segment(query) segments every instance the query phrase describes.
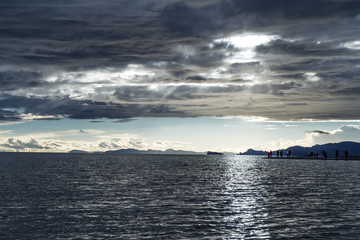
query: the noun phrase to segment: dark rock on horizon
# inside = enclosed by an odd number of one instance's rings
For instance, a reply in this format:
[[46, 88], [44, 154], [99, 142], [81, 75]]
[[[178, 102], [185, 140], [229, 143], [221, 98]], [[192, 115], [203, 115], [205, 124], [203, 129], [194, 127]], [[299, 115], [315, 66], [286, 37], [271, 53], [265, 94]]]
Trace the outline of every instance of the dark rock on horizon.
[[240, 155], [267, 155], [268, 152], [260, 150], [258, 150], [248, 149], [247, 151], [239, 154]]

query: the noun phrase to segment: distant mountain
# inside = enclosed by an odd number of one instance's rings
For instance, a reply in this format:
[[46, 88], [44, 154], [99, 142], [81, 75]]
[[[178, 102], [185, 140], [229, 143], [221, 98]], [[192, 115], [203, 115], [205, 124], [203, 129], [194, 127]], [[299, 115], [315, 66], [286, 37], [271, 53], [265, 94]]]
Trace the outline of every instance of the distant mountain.
[[204, 155], [204, 153], [195, 152], [191, 151], [187, 151], [179, 150], [168, 149], [164, 151], [156, 150], [149, 150], [143, 151], [145, 150], [127, 149], [119, 149], [121, 150], [107, 151], [106, 150], [105, 154], [170, 154], [189, 155]]
[[290, 150], [292, 156], [297, 156], [301, 157], [306, 155], [312, 152], [315, 154], [317, 153], [320, 155], [322, 154], [322, 150], [326, 152], [328, 156], [334, 158], [336, 155], [336, 150], [340, 151], [339, 152], [339, 157], [343, 157], [345, 154], [345, 150], [347, 150], [350, 157], [351, 156], [359, 156], [360, 154], [360, 143], [354, 142], [342, 142], [338, 143], [331, 143], [320, 145], [315, 145], [311, 147], [306, 147], [296, 146], [290, 147], [284, 150], [286, 151]]
[[[334, 143], [330, 143], [321, 145], [315, 145], [311, 147], [293, 146], [286, 149], [280, 149], [277, 151], [283, 151], [283, 156], [286, 156], [286, 152], [290, 150], [291, 152], [291, 156], [303, 157], [310, 154], [312, 151], [315, 155], [317, 152], [320, 157], [322, 155], [322, 151], [326, 152], [328, 157], [332, 158], [336, 158], [336, 150], [338, 150], [340, 159], [345, 156], [345, 150], [349, 151], [348, 152], [349, 156], [360, 156], [360, 143], [347, 141], [347, 142]], [[240, 155], [267, 155], [267, 151], [248, 149], [246, 152], [240, 153]], [[273, 151], [273, 156], [277, 156], [275, 155], [277, 150]]]
[[[345, 150], [347, 150], [349, 157], [360, 157], [360, 143], [356, 142], [351, 142], [347, 141], [349, 142], [331, 143], [320, 145], [315, 145], [311, 147], [293, 146], [286, 149], [278, 149], [283, 151], [283, 156], [286, 157], [286, 152], [290, 150], [292, 157], [303, 157], [311, 153], [316, 154], [322, 155], [322, 151], [326, 151], [328, 158], [335, 158], [335, 153], [337, 149], [339, 152], [339, 157], [343, 158], [345, 154]], [[178, 150], [168, 149], [164, 151], [156, 150], [147, 150], [125, 149], [121, 149], [119, 150], [101, 152], [96, 153], [115, 154], [167, 154], [190, 155], [204, 155], [208, 153], [199, 152]], [[267, 151], [248, 149], [247, 151], [239, 154], [240, 155], [262, 155], [266, 156], [268, 152]], [[89, 152], [78, 150], [73, 150], [68, 153], [89, 153]], [[273, 153], [273, 157], [276, 156], [276, 149]], [[209, 155], [214, 155], [212, 151]], [[227, 154], [232, 154], [230, 153], [224, 153]], [[214, 152], [215, 154], [218, 152]]]
[[267, 155], [268, 152], [259, 150], [248, 149], [246, 152], [240, 153], [240, 155]]

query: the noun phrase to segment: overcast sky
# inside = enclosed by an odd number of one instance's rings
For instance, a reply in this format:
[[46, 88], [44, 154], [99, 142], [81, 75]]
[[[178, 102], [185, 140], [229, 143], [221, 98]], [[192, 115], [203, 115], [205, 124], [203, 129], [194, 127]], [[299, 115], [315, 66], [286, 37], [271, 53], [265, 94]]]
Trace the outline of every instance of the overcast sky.
[[[359, 130], [360, 106], [360, 0], [195, 0], [189, 1], [167, 0], [27, 0], [1, 0], [0, 8], [0, 150], [21, 150], [66, 151], [72, 147], [101, 150], [129, 147], [166, 149], [171, 147], [198, 150], [220, 146], [216, 139], [211, 143], [198, 136], [206, 132], [223, 135], [221, 150], [241, 149], [250, 145], [276, 147], [297, 143], [310, 144], [317, 141], [302, 142], [311, 135], [322, 141], [360, 140]], [[258, 132], [252, 143], [239, 135], [253, 128]], [[339, 131], [355, 134], [333, 139], [324, 137], [339, 136]], [[164, 125], [170, 129], [161, 134]], [[225, 139], [232, 139], [230, 145]], [[223, 126], [230, 130], [222, 131]]]

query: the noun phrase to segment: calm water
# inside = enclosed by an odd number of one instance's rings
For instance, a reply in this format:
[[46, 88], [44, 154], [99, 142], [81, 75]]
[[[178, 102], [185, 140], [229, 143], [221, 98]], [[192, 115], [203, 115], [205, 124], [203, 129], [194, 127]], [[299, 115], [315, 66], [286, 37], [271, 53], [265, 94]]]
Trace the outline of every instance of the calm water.
[[138, 156], [65, 154], [12, 154], [0, 153], [0, 239], [253, 239], [287, 239], [291, 237], [307, 239], [358, 239], [360, 235], [360, 162], [352, 161], [269, 160], [251, 156], [178, 156], [142, 155]]

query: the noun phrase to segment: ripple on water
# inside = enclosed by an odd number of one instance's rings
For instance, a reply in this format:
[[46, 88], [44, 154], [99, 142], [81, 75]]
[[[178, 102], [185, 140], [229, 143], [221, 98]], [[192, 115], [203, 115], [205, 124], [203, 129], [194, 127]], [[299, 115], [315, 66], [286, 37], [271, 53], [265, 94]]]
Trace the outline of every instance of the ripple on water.
[[149, 155], [143, 156], [63, 154], [10, 154], [0, 153], [0, 231], [4, 239], [213, 239], [264, 239], [293, 238], [314, 239], [318, 238], [335, 239], [356, 239], [360, 234], [360, 193], [359, 162], [341, 161], [266, 160], [256, 157], [234, 156], [171, 156]]

